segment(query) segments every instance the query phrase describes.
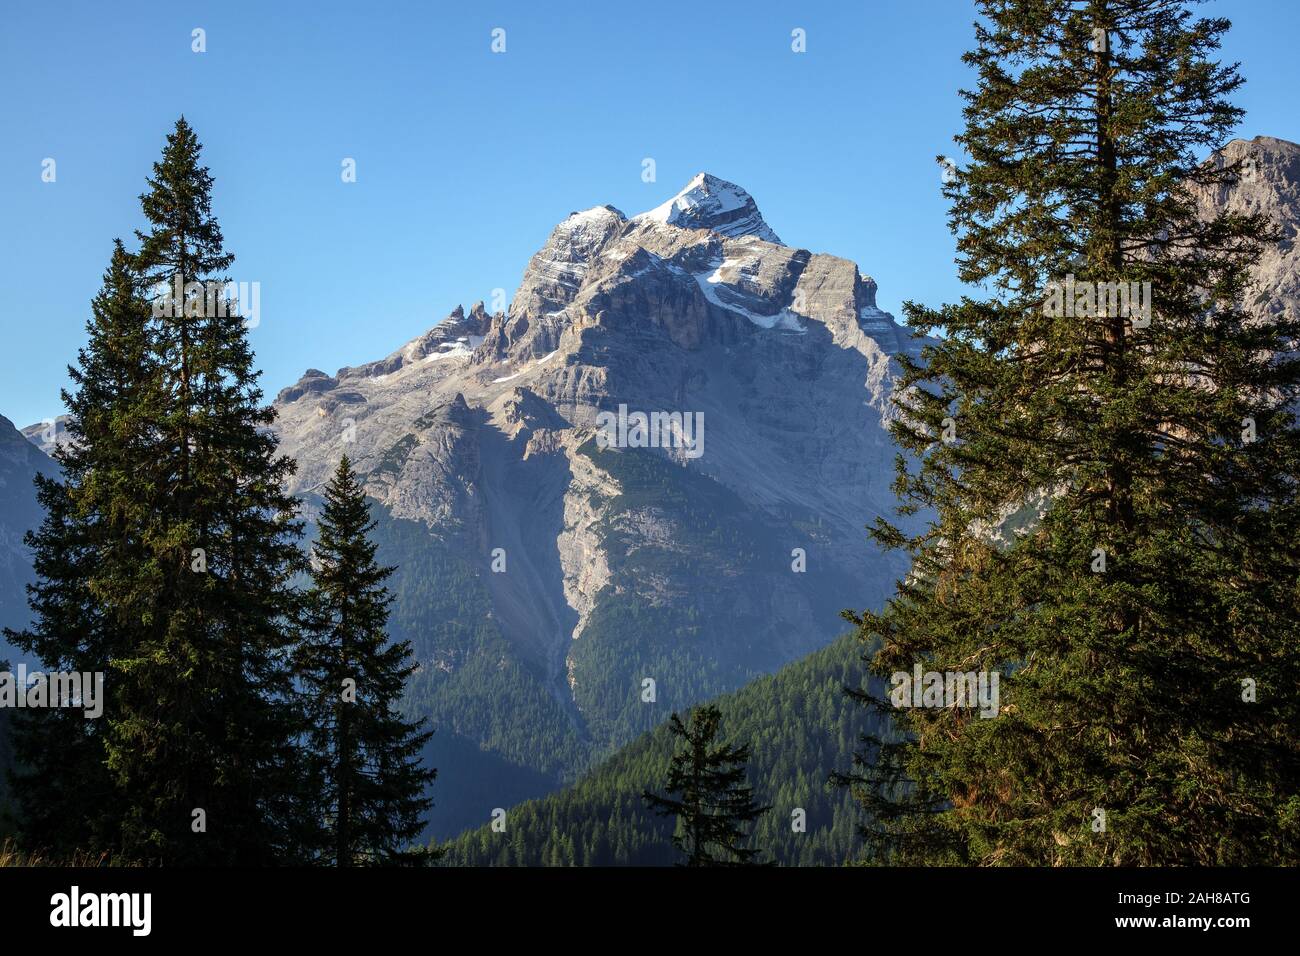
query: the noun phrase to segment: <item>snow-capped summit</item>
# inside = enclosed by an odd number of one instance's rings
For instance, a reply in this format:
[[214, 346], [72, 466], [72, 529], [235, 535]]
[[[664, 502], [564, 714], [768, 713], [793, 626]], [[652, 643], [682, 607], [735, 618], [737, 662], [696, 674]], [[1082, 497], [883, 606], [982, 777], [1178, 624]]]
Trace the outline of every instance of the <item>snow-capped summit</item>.
[[635, 217], [636, 220], [652, 220], [688, 229], [706, 228], [728, 237], [752, 236], [779, 245], [784, 245], [779, 237], [764, 221], [752, 196], [739, 186], [702, 171], [697, 175], [676, 195], [658, 207]]

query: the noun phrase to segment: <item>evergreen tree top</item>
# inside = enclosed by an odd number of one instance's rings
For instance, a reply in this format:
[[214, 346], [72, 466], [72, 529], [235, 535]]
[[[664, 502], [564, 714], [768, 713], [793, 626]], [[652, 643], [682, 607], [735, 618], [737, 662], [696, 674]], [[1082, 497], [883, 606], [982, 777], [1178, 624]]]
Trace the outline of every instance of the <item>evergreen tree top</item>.
[[207, 167], [200, 164], [202, 148], [194, 131], [182, 115], [168, 135], [162, 157], [153, 166], [153, 174], [146, 180], [150, 190], [140, 195], [142, 211], [153, 228], [148, 232], [136, 231], [141, 247], [136, 260], [148, 283], [167, 282], [178, 272], [185, 281], [199, 281], [222, 274], [234, 261], [234, 255], [226, 252], [220, 227], [211, 210], [212, 177]]

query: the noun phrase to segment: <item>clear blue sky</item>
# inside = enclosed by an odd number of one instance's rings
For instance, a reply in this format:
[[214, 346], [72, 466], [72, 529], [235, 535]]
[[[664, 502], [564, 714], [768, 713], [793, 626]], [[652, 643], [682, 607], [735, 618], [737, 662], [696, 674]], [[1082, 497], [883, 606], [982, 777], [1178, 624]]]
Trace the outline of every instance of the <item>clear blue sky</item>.
[[[137, 196], [173, 122], [183, 112], [197, 130], [216, 181], [214, 206], [236, 260], [232, 278], [262, 283], [261, 324], [251, 332], [268, 396], [312, 366], [329, 371], [382, 356], [463, 304], [514, 288], [529, 257], [569, 211], [608, 202], [631, 214], [656, 206], [703, 169], [745, 186], [785, 242], [852, 258], [879, 282], [880, 306], [896, 313], [905, 297], [936, 303], [958, 296], [935, 155], [949, 152], [960, 121], [957, 89], [971, 80], [959, 57], [971, 42], [973, 10], [967, 0], [592, 3], [370, 2], [115, 2], [7, 3], [0, 29], [0, 274], [4, 290], [0, 362], [0, 411], [21, 426], [62, 411], [57, 400], [115, 236], [128, 239], [140, 220]], [[1300, 140], [1295, 62], [1300, 6], [1295, 0], [1218, 0], [1202, 8], [1235, 21], [1224, 57], [1242, 61], [1248, 84], [1238, 101], [1250, 111], [1240, 133]], [[342, 158], [356, 158], [358, 183], [340, 182]], [[657, 160], [657, 184], [640, 180], [645, 156]], [[207, 53], [190, 51], [194, 27], [207, 30]], [[506, 54], [489, 50], [494, 27], [506, 29]], [[790, 33], [806, 29], [807, 53], [792, 54]], [[57, 183], [41, 183], [41, 162], [57, 160]]]

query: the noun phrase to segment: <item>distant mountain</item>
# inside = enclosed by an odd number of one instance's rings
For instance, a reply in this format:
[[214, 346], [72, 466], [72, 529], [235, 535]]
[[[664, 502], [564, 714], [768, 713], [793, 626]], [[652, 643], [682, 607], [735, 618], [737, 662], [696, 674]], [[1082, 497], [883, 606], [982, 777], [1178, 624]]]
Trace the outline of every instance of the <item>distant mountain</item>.
[[66, 444], [69, 439], [67, 429], [68, 415], [62, 414], [54, 418], [29, 425], [21, 429], [21, 434], [35, 445], [48, 456], [52, 456], [59, 445]]
[[[393, 633], [413, 641], [420, 666], [409, 701], [440, 729], [433, 748], [471, 746], [493, 765], [474, 776], [496, 794], [522, 779], [534, 795], [553, 789], [678, 708], [734, 688], [827, 644], [841, 628], [840, 607], [879, 604], [904, 567], [873, 550], [862, 528], [892, 506], [893, 447], [886, 432], [898, 352], [919, 347], [875, 302], [876, 283], [849, 260], [783, 246], [745, 189], [703, 173], [660, 207], [630, 219], [612, 206], [596, 206], [564, 218], [531, 261], [507, 311], [461, 310], [383, 359], [330, 374], [312, 369], [275, 401], [282, 448], [300, 462], [294, 491], [314, 494], [346, 451], [383, 512], [380, 557], [398, 565]], [[602, 415], [672, 413], [703, 424], [697, 446], [604, 447], [597, 437]], [[505, 797], [466, 800], [459, 781], [442, 795], [432, 817], [438, 836], [483, 820]], [[641, 704], [651, 680], [657, 705]]]
[[[31, 620], [24, 588], [33, 578], [30, 552], [23, 543], [24, 533], [39, 526], [43, 515], [36, 498], [33, 480], [36, 474], [54, 475], [59, 469], [52, 459], [24, 437], [7, 418], [0, 416], [0, 627], [22, 628]], [[15, 663], [22, 658], [17, 649], [10, 647], [0, 634], [0, 660]]]
[[1265, 251], [1253, 274], [1250, 304], [1261, 317], [1289, 314], [1294, 318], [1300, 308], [1300, 145], [1271, 137], [1259, 136], [1251, 140], [1233, 140], [1209, 160], [1217, 166], [1238, 162], [1242, 163], [1241, 179], [1235, 186], [1197, 189], [1196, 196], [1200, 207], [1206, 214], [1221, 210], [1242, 214], [1265, 214], [1281, 228], [1283, 238], [1277, 245]]

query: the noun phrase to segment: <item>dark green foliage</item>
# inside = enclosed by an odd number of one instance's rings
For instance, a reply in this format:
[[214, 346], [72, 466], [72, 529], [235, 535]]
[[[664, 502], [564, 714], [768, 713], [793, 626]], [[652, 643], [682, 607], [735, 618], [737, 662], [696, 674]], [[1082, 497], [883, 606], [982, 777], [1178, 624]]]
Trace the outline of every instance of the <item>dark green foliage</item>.
[[747, 828], [772, 807], [757, 804], [746, 778], [746, 765], [750, 755], [748, 746], [720, 742], [721, 714], [715, 705], [702, 705], [691, 710], [687, 724], [674, 712], [669, 719], [670, 732], [677, 738], [678, 750], [671, 758], [663, 795], [645, 789], [643, 799], [658, 815], [677, 819], [672, 844], [686, 856], [684, 866], [698, 867], [758, 865], [762, 851], [746, 844]]
[[[736, 679], [731, 668], [724, 667], [710, 652], [697, 608], [687, 598], [682, 606], [649, 606], [632, 595], [607, 588], [599, 594], [583, 635], [570, 653], [576, 680], [575, 697], [584, 714], [592, 736], [608, 749], [656, 726], [674, 709], [686, 708], [693, 702], [731, 688]], [[650, 705], [641, 701], [642, 680], [651, 676], [656, 682], [658, 700]], [[743, 671], [745, 678], [757, 677], [762, 671], [757, 667]]]
[[[837, 865], [858, 856], [858, 815], [847, 791], [827, 785], [829, 773], [847, 761], [859, 736], [871, 726], [869, 715], [844, 695], [845, 686], [860, 686], [861, 672], [857, 642], [847, 637], [715, 701], [731, 736], [750, 745], [749, 775], [759, 799], [775, 808], [757, 820], [749, 844], [782, 865]], [[660, 786], [668, 774], [676, 740], [665, 720], [649, 733], [644, 733], [566, 790], [509, 809], [504, 834], [484, 826], [449, 843], [447, 862], [462, 865], [644, 865], [669, 866], [679, 858], [672, 845], [674, 821], [655, 815], [642, 799], [644, 789]], [[794, 831], [792, 813], [801, 808], [806, 812], [806, 832]]]
[[[189, 283], [221, 283], [231, 262], [210, 207], [211, 176], [199, 163], [200, 144], [183, 119], [178, 122], [140, 202], [150, 227], [133, 262], [145, 289], [173, 306], [150, 325], [151, 348], [160, 366], [160, 403], [141, 438], [152, 445], [135, 530], [145, 550], [132, 581], [132, 616], [144, 629], [126, 655], [114, 661], [116, 684], [108, 730], [109, 765], [117, 787], [129, 800], [121, 841], [124, 855], [170, 863], [261, 863], [292, 858], [300, 841], [297, 758], [293, 743], [300, 730], [288, 663], [299, 602], [291, 580], [303, 565], [295, 501], [281, 490], [294, 464], [276, 452], [272, 410], [262, 405], [243, 318], [207, 285], [195, 293]], [[207, 832], [193, 832], [194, 810], [205, 810]], [[185, 291], [180, 302], [165, 287], [177, 281]]]
[[[991, 295], [934, 311], [909, 303], [909, 325], [945, 333], [907, 372], [895, 438], [912, 457], [900, 461], [898, 485], [907, 513], [933, 508], [934, 525], [914, 537], [881, 522], [876, 540], [909, 553], [914, 567], [885, 613], [856, 616], [864, 639], [882, 640], [873, 671], [996, 671], [1001, 673], [1001, 715], [991, 720], [954, 706], [898, 711], [904, 741], [871, 740], [851, 781], [872, 815], [871, 844], [882, 859], [911, 863], [1127, 865], [1295, 863], [1300, 856], [1300, 656], [1299, 436], [1292, 410], [1300, 392], [1295, 320], [1257, 321], [1239, 307], [1247, 274], [1274, 231], [1258, 217], [1198, 215], [1192, 191], [1230, 185], [1239, 170], [1198, 162], [1197, 155], [1221, 144], [1242, 113], [1226, 99], [1241, 83], [1235, 69], [1212, 60], [1227, 21], [1194, 19], [1178, 0], [985, 0], [970, 63], [978, 72], [959, 139], [972, 161], [948, 188], [961, 278]], [[1048, 306], [1049, 284], [1070, 274], [1080, 283], [1150, 282], [1150, 325], [1108, 307], [1072, 314]], [[1001, 542], [987, 531], [1035, 498], [1043, 502], [1041, 519], [1017, 515]], [[947, 419], [956, 441], [940, 441]]]
[[262, 404], [243, 320], [216, 291], [225, 271], [231, 263], [210, 208], [211, 176], [199, 163], [200, 145], [183, 118], [176, 124], [141, 202], [149, 226], [134, 257], [117, 247], [89, 328], [90, 340], [71, 372], [75, 390], [67, 396], [70, 443], [57, 455], [63, 478], [37, 482], [46, 520], [31, 538], [38, 580], [29, 593], [36, 623], [15, 642], [51, 669], [107, 672], [104, 718], [87, 722], [77, 710], [40, 711], [17, 735], [24, 838], [34, 849], [108, 852], [118, 859], [171, 864], [255, 864], [298, 860], [314, 822], [297, 744], [303, 729], [288, 663], [301, 601], [291, 582], [304, 569], [294, 502], [282, 489], [293, 463], [276, 452], [272, 412]]
[[[40, 528], [28, 535], [37, 580], [27, 588], [34, 621], [29, 630], [8, 635], [12, 642], [51, 670], [106, 673], [137, 637], [132, 603], [140, 599], [136, 582], [145, 555], [136, 528], [146, 507], [148, 480], [143, 469], [150, 454], [145, 425], [158, 406], [158, 365], [150, 350], [147, 329], [149, 306], [139, 293], [129, 254], [117, 241], [88, 325], [88, 341], [69, 370], [74, 389], [62, 393], [70, 413], [67, 442], [54, 453], [62, 474], [36, 477], [37, 497], [45, 512]], [[14, 716], [14, 747], [20, 768], [14, 781], [25, 843], [32, 849], [64, 855], [80, 849], [116, 849], [123, 806], [106, 766], [107, 702], [105, 717], [89, 721], [79, 709], [22, 710]], [[106, 674], [105, 696], [112, 702], [117, 674]]]
[[391, 596], [384, 584], [395, 570], [376, 563], [369, 506], [346, 455], [326, 489], [313, 552], [313, 586], [307, 595], [308, 633], [298, 648], [296, 662], [307, 703], [309, 742], [323, 787], [318, 809], [325, 817], [323, 856], [339, 866], [403, 863], [429, 857], [427, 851], [411, 852], [407, 848], [423, 827], [422, 815], [433, 802], [424, 794], [437, 771], [420, 767], [421, 752], [433, 732], [421, 730], [425, 721], [407, 721], [395, 709], [414, 666], [409, 642], [389, 642], [386, 631]]

